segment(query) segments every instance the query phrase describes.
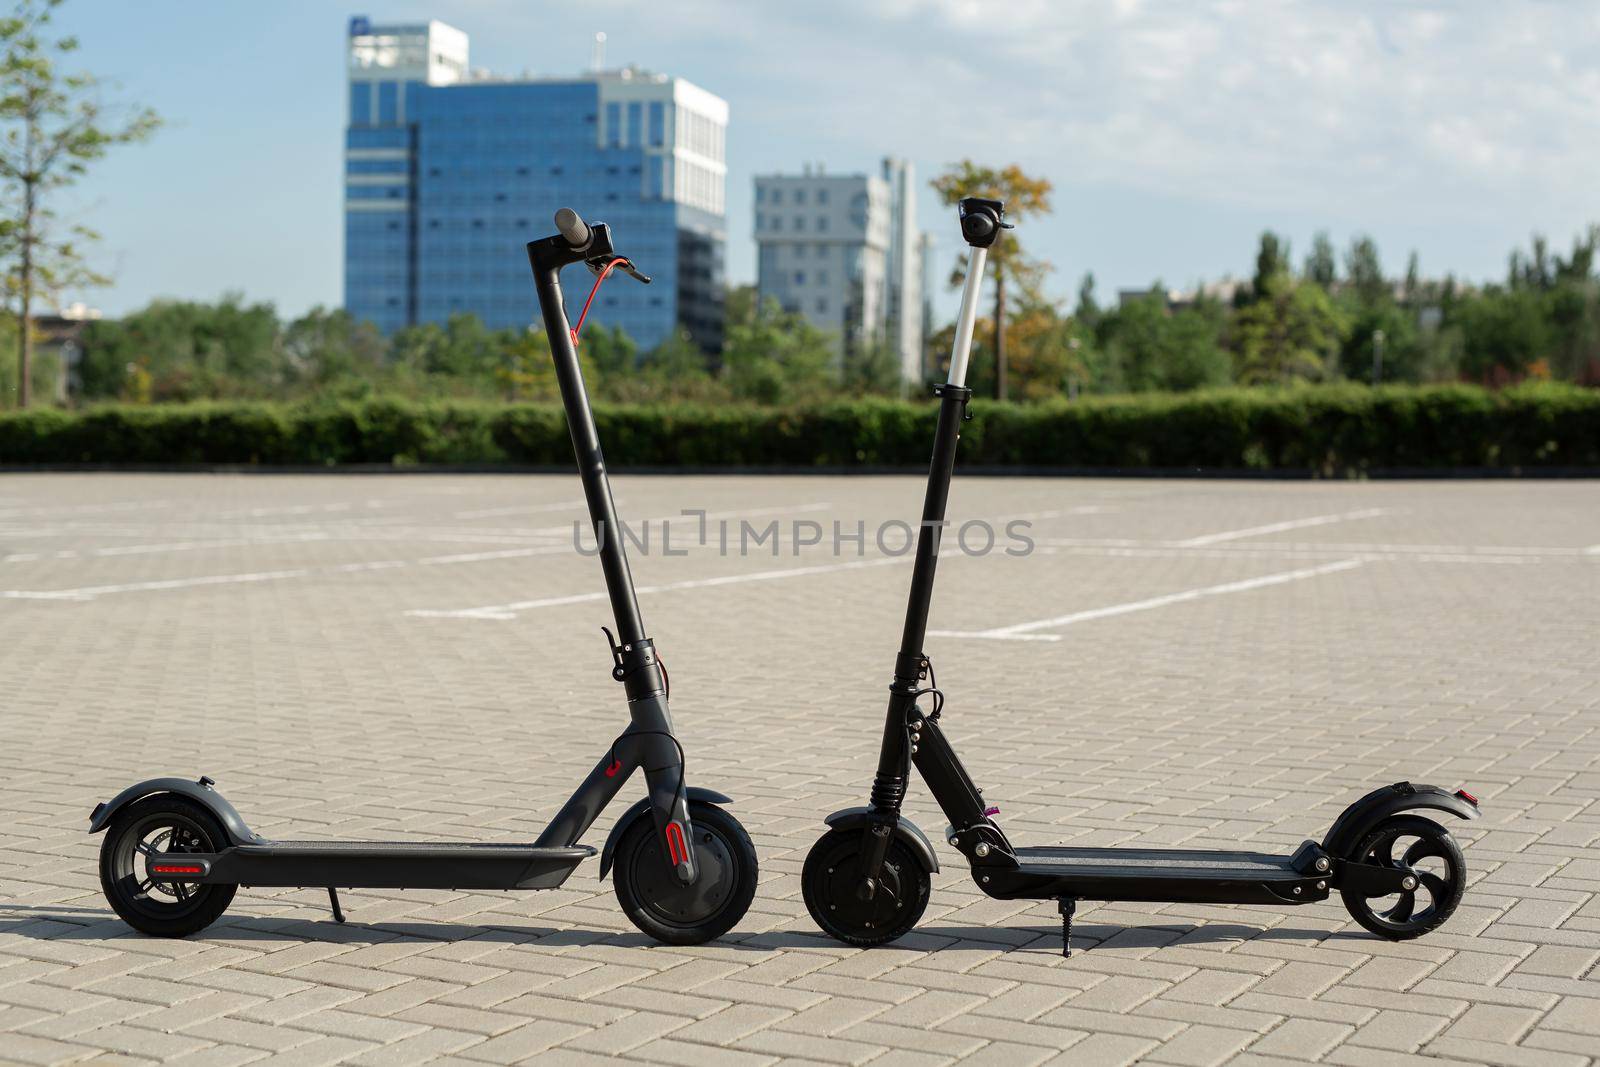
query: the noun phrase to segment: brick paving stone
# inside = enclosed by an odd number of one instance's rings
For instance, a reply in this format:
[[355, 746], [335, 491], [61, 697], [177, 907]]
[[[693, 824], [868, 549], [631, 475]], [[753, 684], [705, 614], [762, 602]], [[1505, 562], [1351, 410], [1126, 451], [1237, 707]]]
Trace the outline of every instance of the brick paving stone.
[[1249, 1047], [1251, 1055], [1311, 1060], [1320, 1058], [1351, 1035], [1353, 1027], [1328, 1022], [1304, 1019], [1293, 1019], [1284, 1023]]
[[1448, 1025], [1447, 1019], [1412, 1011], [1386, 1010], [1377, 1013], [1369, 1020], [1362, 1023], [1347, 1039], [1352, 1044], [1408, 1052], [1414, 1051], [1430, 1040]]
[[[1053, 904], [985, 898], [939, 838], [944, 819], [919, 781], [906, 802], [944, 861], [924, 922], [898, 945], [862, 953], [819, 936], [801, 902], [798, 871], [826, 813], [865, 797], [908, 567], [886, 566], [746, 583], [753, 571], [838, 562], [830, 555], [635, 557], [640, 586], [715, 580], [640, 597], [679, 688], [674, 710], [696, 782], [732, 794], [764, 861], [757, 905], [726, 941], [693, 949], [653, 946], [629, 925], [591, 863], [554, 893], [356, 890], [338, 927], [317, 890], [242, 890], [223, 922], [187, 942], [135, 936], [103, 906], [86, 812], [140, 775], [210, 773], [254, 828], [270, 836], [532, 839], [625, 720], [595, 636], [604, 602], [561, 603], [499, 619], [408, 615], [599, 592], [593, 561], [563, 550], [580, 496], [570, 476], [432, 476], [0, 475], [0, 592], [87, 590], [78, 600], [0, 596], [8, 704], [0, 722], [0, 845], [13, 862], [0, 886], [0, 1062], [233, 1064], [672, 1063], [1065, 1064], [1324, 1062], [1343, 1065], [1596, 1064], [1600, 1039], [1600, 662], [1571, 655], [1600, 632], [1598, 486], [1589, 482], [1281, 483], [969, 478], [956, 486], [951, 511], [962, 518], [1032, 513], [1040, 551], [1024, 558], [951, 558], [941, 569], [934, 628], [997, 628], [1348, 559], [1347, 571], [1058, 626], [1059, 644], [929, 637], [949, 699], [944, 724], [1017, 842], [1293, 849], [1372, 785], [1407, 778], [1478, 791], [1484, 818], [1456, 824], [1474, 881], [1449, 925], [1413, 943], [1372, 939], [1333, 901], [1297, 909], [1085, 902], [1073, 959], [1062, 960]], [[916, 514], [918, 478], [620, 477], [617, 493], [628, 516], [673, 514], [684, 506], [877, 521]], [[1376, 509], [1367, 517], [1270, 534], [1236, 533], [1266, 524]], [[756, 668], [748, 650], [783, 645], [789, 655]]]

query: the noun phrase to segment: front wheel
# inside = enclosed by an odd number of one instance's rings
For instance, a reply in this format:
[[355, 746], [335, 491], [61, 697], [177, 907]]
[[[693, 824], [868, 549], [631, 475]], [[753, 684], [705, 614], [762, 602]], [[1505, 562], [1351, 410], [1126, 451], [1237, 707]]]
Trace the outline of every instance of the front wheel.
[[101, 847], [100, 874], [106, 898], [117, 914], [133, 928], [155, 936], [184, 937], [204, 929], [223, 913], [236, 893], [235, 885], [152, 881], [148, 865], [182, 853], [217, 853], [230, 844], [215, 817], [204, 806], [175, 794], [157, 794], [131, 804], [113, 819]]
[[1467, 872], [1463, 852], [1451, 834], [1443, 827], [1429, 819], [1401, 814], [1383, 821], [1363, 837], [1352, 854], [1356, 862], [1406, 870], [1417, 879], [1413, 889], [1370, 898], [1351, 888], [1340, 889], [1342, 898], [1353, 918], [1368, 931], [1387, 939], [1399, 941], [1420, 937], [1443, 924], [1456, 909], [1464, 892]]
[[704, 943], [725, 934], [745, 915], [755, 895], [758, 870], [757, 854], [746, 830], [733, 815], [714, 805], [691, 801], [688, 805], [698, 876], [693, 885], [683, 886], [675, 878], [655, 822], [648, 812], [634, 821], [623, 834], [617, 848], [613, 879], [616, 896], [625, 914], [644, 933], [665, 944], [688, 945]]
[[860, 861], [866, 845], [866, 827], [828, 831], [809, 851], [802, 873], [802, 892], [808, 909], [822, 931], [847, 944], [864, 947], [891, 942], [909, 932], [920, 919], [930, 897], [931, 876], [920, 861], [899, 838], [891, 841], [878, 878], [878, 884], [870, 899], [862, 899]]

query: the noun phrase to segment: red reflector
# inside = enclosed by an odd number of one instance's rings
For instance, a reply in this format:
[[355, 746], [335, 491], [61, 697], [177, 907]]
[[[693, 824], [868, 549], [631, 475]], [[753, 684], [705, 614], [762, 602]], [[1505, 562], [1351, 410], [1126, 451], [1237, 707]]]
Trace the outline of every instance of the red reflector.
[[194, 865], [178, 865], [158, 864], [151, 867], [152, 873], [171, 874], [204, 874], [204, 868]]
[[682, 827], [674, 821], [666, 826], [665, 834], [671, 861], [674, 865], [683, 864], [688, 858], [688, 850], [684, 838]]
[[1476, 807], [1479, 803], [1476, 797], [1464, 789], [1458, 789], [1455, 795], [1467, 801]]

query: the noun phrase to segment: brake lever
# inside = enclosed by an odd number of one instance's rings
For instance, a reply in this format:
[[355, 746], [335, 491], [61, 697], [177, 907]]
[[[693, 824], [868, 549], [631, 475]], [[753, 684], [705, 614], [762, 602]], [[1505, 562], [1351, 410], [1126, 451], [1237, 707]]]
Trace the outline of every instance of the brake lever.
[[586, 264], [589, 270], [598, 277], [604, 272], [608, 265], [614, 269], [624, 272], [644, 284], [650, 284], [651, 278], [637, 270], [632, 261], [624, 257], [602, 256], [588, 260]]

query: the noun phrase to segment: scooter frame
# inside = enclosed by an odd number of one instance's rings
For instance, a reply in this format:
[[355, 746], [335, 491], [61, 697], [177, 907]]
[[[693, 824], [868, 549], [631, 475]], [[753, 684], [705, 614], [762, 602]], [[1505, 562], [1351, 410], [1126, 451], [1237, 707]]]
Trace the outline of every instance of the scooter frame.
[[[1307, 840], [1290, 856], [1208, 850], [1013, 846], [943, 732], [938, 718], [945, 697], [935, 686], [924, 645], [942, 533], [960, 432], [973, 393], [965, 383], [987, 252], [1007, 228], [1002, 201], [970, 197], [960, 202], [957, 213], [968, 249], [968, 264], [947, 381], [934, 389], [940, 403], [908, 603], [869, 805], [836, 811], [824, 821], [834, 831], [865, 830], [854, 892], [859, 901], [870, 901], [883, 888], [880, 879], [891, 842], [899, 841], [929, 874], [938, 870], [937, 856], [925, 833], [900, 812], [912, 763], [949, 821], [945, 839], [967, 859], [975, 882], [991, 898], [1057, 899], [1063, 922], [1063, 951], [1070, 955], [1071, 922], [1077, 900], [1302, 904], [1327, 899], [1331, 888], [1367, 897], [1415, 892], [1419, 877], [1406, 866], [1368, 863], [1357, 849], [1367, 834], [1398, 813], [1419, 809], [1439, 810], [1468, 820], [1479, 817], [1477, 799], [1467, 792], [1401, 782], [1371, 791], [1345, 809], [1320, 843]], [[930, 698], [932, 707], [926, 712], [918, 701]]]
[[227, 845], [214, 852], [172, 854], [146, 866], [153, 883], [328, 888], [335, 917], [343, 921], [336, 888], [546, 889], [561, 885], [580, 862], [596, 852], [579, 841], [636, 771], [644, 771], [648, 795], [619, 817], [601, 851], [600, 877], [611, 869], [616, 846], [637, 819], [653, 816], [673, 881], [693, 888], [699, 874], [688, 802], [729, 803], [723, 794], [686, 785], [682, 752], [670, 722], [667, 678], [641, 617], [603, 455], [559, 284], [561, 269], [583, 262], [597, 275], [614, 266], [646, 283], [650, 280], [616, 252], [606, 224], [588, 226], [566, 209], [556, 216], [559, 234], [528, 243], [527, 249], [617, 631], [610, 643], [612, 677], [624, 685], [630, 721], [533, 844], [294, 841], [268, 840], [253, 831], [209, 779], [156, 778], [137, 783], [92, 810], [89, 832], [100, 833], [130, 804], [155, 794], [176, 794], [202, 804], [221, 826]]

